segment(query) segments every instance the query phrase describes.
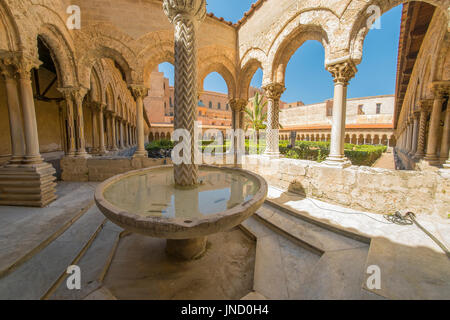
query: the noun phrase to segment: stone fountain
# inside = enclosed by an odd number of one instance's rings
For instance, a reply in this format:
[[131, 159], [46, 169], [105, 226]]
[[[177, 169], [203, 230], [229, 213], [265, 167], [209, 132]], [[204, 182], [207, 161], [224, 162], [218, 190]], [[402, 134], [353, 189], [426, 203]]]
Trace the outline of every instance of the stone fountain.
[[198, 97], [197, 86], [197, 53], [196, 32], [206, 13], [206, 0], [181, 0], [175, 1], [163, 0], [164, 11], [175, 28], [175, 106], [174, 129], [181, 129], [190, 133], [190, 160], [175, 165], [150, 168], [131, 172], [114, 177], [101, 184], [96, 190], [95, 199], [98, 207], [108, 219], [127, 230], [152, 237], [167, 239], [166, 251], [170, 255], [189, 260], [197, 258], [203, 254], [206, 248], [206, 236], [221, 232], [234, 228], [255, 213], [263, 203], [267, 195], [268, 186], [264, 179], [257, 175], [240, 169], [222, 168], [207, 166], [197, 166], [195, 156], [197, 146], [194, 142], [194, 126], [196, 118]]

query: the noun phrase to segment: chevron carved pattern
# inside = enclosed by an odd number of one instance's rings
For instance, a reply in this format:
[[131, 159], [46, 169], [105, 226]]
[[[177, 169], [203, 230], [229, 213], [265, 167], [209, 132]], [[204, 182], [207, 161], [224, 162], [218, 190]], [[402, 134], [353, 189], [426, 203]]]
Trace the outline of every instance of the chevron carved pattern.
[[279, 102], [282, 94], [285, 90], [285, 88], [282, 84], [278, 83], [270, 84], [263, 88], [265, 90], [266, 96], [268, 100], [267, 122], [268, 126], [266, 130], [266, 154], [275, 154], [279, 153]]
[[183, 163], [178, 165], [174, 165], [174, 176], [176, 185], [183, 186], [190, 186], [198, 183], [198, 167], [195, 161], [196, 146], [195, 141], [195, 123], [197, 115], [198, 96], [197, 87], [197, 43], [196, 34], [198, 23], [204, 19], [206, 14], [206, 0], [163, 0], [163, 10], [175, 28], [175, 101], [174, 130], [183, 129], [189, 131], [191, 142], [190, 140], [191, 155], [189, 163]]
[[176, 185], [187, 186], [197, 184], [198, 178], [198, 167], [194, 161], [195, 146], [194, 139], [194, 125], [196, 120], [197, 100], [197, 55], [195, 26], [193, 20], [185, 17], [181, 17], [175, 21], [175, 104], [174, 129], [185, 129], [190, 133], [191, 145], [191, 163], [187, 164], [183, 163], [179, 165], [175, 165], [174, 171]]

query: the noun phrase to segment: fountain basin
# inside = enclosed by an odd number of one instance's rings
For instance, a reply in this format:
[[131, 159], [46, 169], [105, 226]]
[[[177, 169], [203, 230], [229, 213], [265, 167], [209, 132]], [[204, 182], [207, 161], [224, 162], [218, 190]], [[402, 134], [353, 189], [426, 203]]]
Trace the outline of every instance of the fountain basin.
[[241, 169], [229, 168], [220, 168], [212, 166], [199, 166], [199, 177], [201, 182], [198, 186], [190, 188], [179, 188], [175, 186], [173, 176], [173, 166], [169, 165], [143, 169], [126, 173], [110, 178], [98, 186], [95, 193], [95, 201], [102, 213], [111, 221], [128, 231], [156, 238], [163, 238], [168, 240], [167, 253], [186, 259], [191, 259], [200, 255], [205, 249], [207, 236], [234, 228], [255, 213], [263, 203], [267, 195], [268, 189], [266, 181], [258, 175]]

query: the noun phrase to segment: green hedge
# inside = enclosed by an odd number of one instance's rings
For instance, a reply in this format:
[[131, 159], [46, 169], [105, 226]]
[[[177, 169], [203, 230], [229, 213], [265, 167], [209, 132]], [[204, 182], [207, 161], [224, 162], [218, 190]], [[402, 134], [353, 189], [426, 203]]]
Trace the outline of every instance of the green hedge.
[[[325, 142], [297, 141], [295, 148], [291, 149], [287, 148], [289, 142], [285, 141], [280, 141], [280, 152], [288, 158], [309, 160], [314, 161], [323, 162], [328, 156], [330, 152], [330, 142]], [[350, 144], [345, 144], [345, 148], [344, 152], [346, 157], [351, 161], [353, 165], [362, 166], [372, 166], [381, 155], [387, 150], [387, 146], [358, 145]]]
[[[322, 162], [327, 158], [330, 152], [330, 142], [296, 141], [296, 147], [291, 149], [287, 147], [290, 142], [288, 141], [280, 141], [280, 152], [288, 158], [308, 160]], [[351, 161], [353, 165], [362, 166], [372, 166], [381, 155], [387, 150], [387, 146], [358, 145], [350, 144], [345, 144], [345, 156]], [[169, 140], [151, 141], [145, 148], [150, 151], [165, 149], [171, 149], [174, 147], [174, 143]], [[200, 147], [202, 153], [214, 141], [204, 141], [203, 140]], [[220, 149], [221, 147], [224, 154], [230, 145], [230, 141], [226, 141], [224, 146], [213, 146]], [[261, 141], [258, 150], [259, 154], [263, 152], [265, 148], [265, 141]], [[246, 140], [245, 143], [246, 152], [249, 152], [251, 144], [250, 140]]]

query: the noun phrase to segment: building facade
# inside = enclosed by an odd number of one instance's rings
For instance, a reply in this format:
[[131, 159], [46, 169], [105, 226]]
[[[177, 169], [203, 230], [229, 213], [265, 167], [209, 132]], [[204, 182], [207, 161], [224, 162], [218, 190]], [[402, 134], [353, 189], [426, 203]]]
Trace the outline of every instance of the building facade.
[[[347, 99], [346, 123], [345, 132], [345, 142], [356, 144], [381, 144], [393, 147], [395, 146], [395, 141], [393, 119], [395, 98], [394, 94], [381, 96]], [[289, 140], [292, 131], [297, 133], [297, 140], [316, 141], [330, 141], [333, 115], [333, 100], [328, 100], [317, 104], [305, 105], [301, 102], [285, 104], [280, 109], [280, 123], [282, 127], [280, 130], [280, 139]]]

